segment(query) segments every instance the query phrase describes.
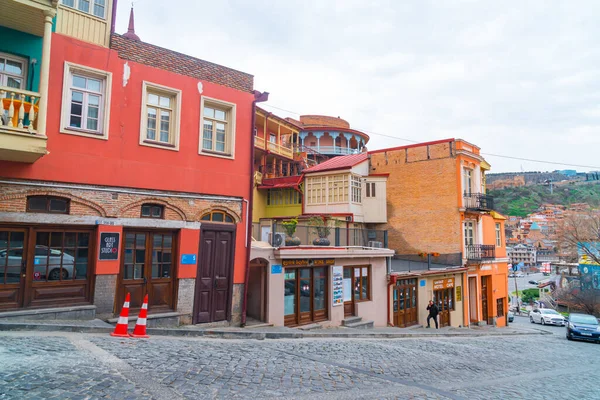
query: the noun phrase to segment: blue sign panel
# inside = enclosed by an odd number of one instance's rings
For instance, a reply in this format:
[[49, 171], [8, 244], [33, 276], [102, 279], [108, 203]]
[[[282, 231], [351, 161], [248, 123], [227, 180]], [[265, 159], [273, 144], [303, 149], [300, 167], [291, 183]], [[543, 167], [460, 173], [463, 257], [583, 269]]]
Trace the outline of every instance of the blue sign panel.
[[181, 259], [181, 264], [184, 265], [196, 264], [196, 255], [194, 254], [182, 254]]
[[420, 279], [420, 285], [421, 287], [425, 287], [426, 285], [426, 280], [422, 279], [421, 281]]
[[275, 264], [271, 266], [271, 273], [274, 274], [281, 274], [282, 272], [282, 265], [276, 264]]

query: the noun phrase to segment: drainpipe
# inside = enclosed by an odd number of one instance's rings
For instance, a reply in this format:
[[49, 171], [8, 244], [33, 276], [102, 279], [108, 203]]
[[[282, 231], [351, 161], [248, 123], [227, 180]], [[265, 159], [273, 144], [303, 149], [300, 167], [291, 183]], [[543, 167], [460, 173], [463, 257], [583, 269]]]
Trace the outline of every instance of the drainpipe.
[[389, 282], [387, 288], [387, 325], [391, 327], [392, 327], [396, 326], [394, 325], [390, 315], [391, 311], [390, 302], [393, 301], [393, 294], [390, 298], [390, 289], [394, 283], [391, 275], [387, 275], [389, 276]]
[[[254, 98], [252, 105], [251, 128], [250, 126], [251, 139], [249, 167], [250, 171], [249, 188], [249, 200], [247, 204], [247, 214], [249, 215], [247, 218], [247, 230], [251, 232], [252, 226], [252, 216], [251, 212], [253, 207], [254, 177], [254, 147], [255, 143], [254, 130], [256, 110], [256, 103], [267, 101], [269, 94], [268, 92], [261, 92], [254, 90], [253, 92]], [[246, 264], [246, 273], [244, 283], [244, 295], [242, 301], [242, 307], [241, 326], [244, 327], [246, 323], [248, 286], [250, 270], [249, 266], [251, 249], [251, 240], [252, 235], [247, 235], [246, 244], [247, 251]]]

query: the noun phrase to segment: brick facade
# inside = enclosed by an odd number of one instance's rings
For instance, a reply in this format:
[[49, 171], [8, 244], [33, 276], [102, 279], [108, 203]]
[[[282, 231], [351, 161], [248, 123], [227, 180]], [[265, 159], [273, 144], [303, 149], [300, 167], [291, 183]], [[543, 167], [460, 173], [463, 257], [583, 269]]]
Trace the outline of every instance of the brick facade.
[[147, 195], [142, 192], [136, 193], [119, 193], [120, 189], [114, 188], [115, 192], [94, 190], [95, 186], [90, 186], [85, 189], [78, 189], [67, 186], [55, 187], [41, 187], [35, 186], [6, 184], [2, 183], [0, 187], [0, 212], [26, 212], [26, 197], [34, 195], [45, 195], [62, 197], [70, 199], [70, 215], [76, 215], [121, 218], [140, 218], [142, 204], [147, 203], [164, 205], [165, 213], [164, 219], [180, 221], [198, 221], [207, 212], [214, 210], [220, 210], [226, 212], [232, 216], [236, 223], [241, 221], [242, 203], [232, 198], [232, 201], [169, 197], [170, 193], [156, 191], [156, 196]]
[[371, 173], [389, 173], [387, 184], [388, 223], [377, 227], [388, 230], [388, 246], [395, 250], [397, 254], [416, 254], [424, 252], [457, 253], [462, 252], [460, 215], [458, 211], [457, 160], [452, 154], [452, 142], [446, 142], [427, 146], [411, 147], [371, 153]]
[[117, 285], [117, 275], [97, 275], [95, 279], [94, 292], [94, 304], [96, 307], [96, 316], [99, 318], [108, 318], [113, 316], [114, 302]]

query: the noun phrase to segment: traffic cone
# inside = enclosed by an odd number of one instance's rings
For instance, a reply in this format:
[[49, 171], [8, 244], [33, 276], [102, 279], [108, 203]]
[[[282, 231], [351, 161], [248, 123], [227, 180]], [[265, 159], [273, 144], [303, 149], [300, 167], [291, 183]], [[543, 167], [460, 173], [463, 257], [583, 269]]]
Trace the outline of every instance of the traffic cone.
[[139, 338], [150, 338], [146, 333], [147, 312], [148, 304], [148, 295], [146, 294], [144, 298], [143, 304], [139, 315], [133, 332], [130, 337]]
[[117, 337], [129, 337], [128, 332], [128, 318], [130, 302], [130, 295], [128, 292], [121, 312], [114, 331], [109, 335]]

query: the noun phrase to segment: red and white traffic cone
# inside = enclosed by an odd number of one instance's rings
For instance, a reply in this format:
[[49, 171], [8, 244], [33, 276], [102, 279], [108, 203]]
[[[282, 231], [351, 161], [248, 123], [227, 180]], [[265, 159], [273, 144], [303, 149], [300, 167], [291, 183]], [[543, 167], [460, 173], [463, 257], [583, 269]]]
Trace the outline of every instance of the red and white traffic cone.
[[139, 338], [149, 338], [146, 332], [147, 313], [148, 303], [148, 295], [146, 294], [144, 298], [143, 304], [139, 315], [133, 332], [130, 337]]
[[109, 335], [117, 337], [129, 337], [128, 332], [128, 318], [130, 302], [130, 295], [128, 292], [121, 312], [114, 331]]

